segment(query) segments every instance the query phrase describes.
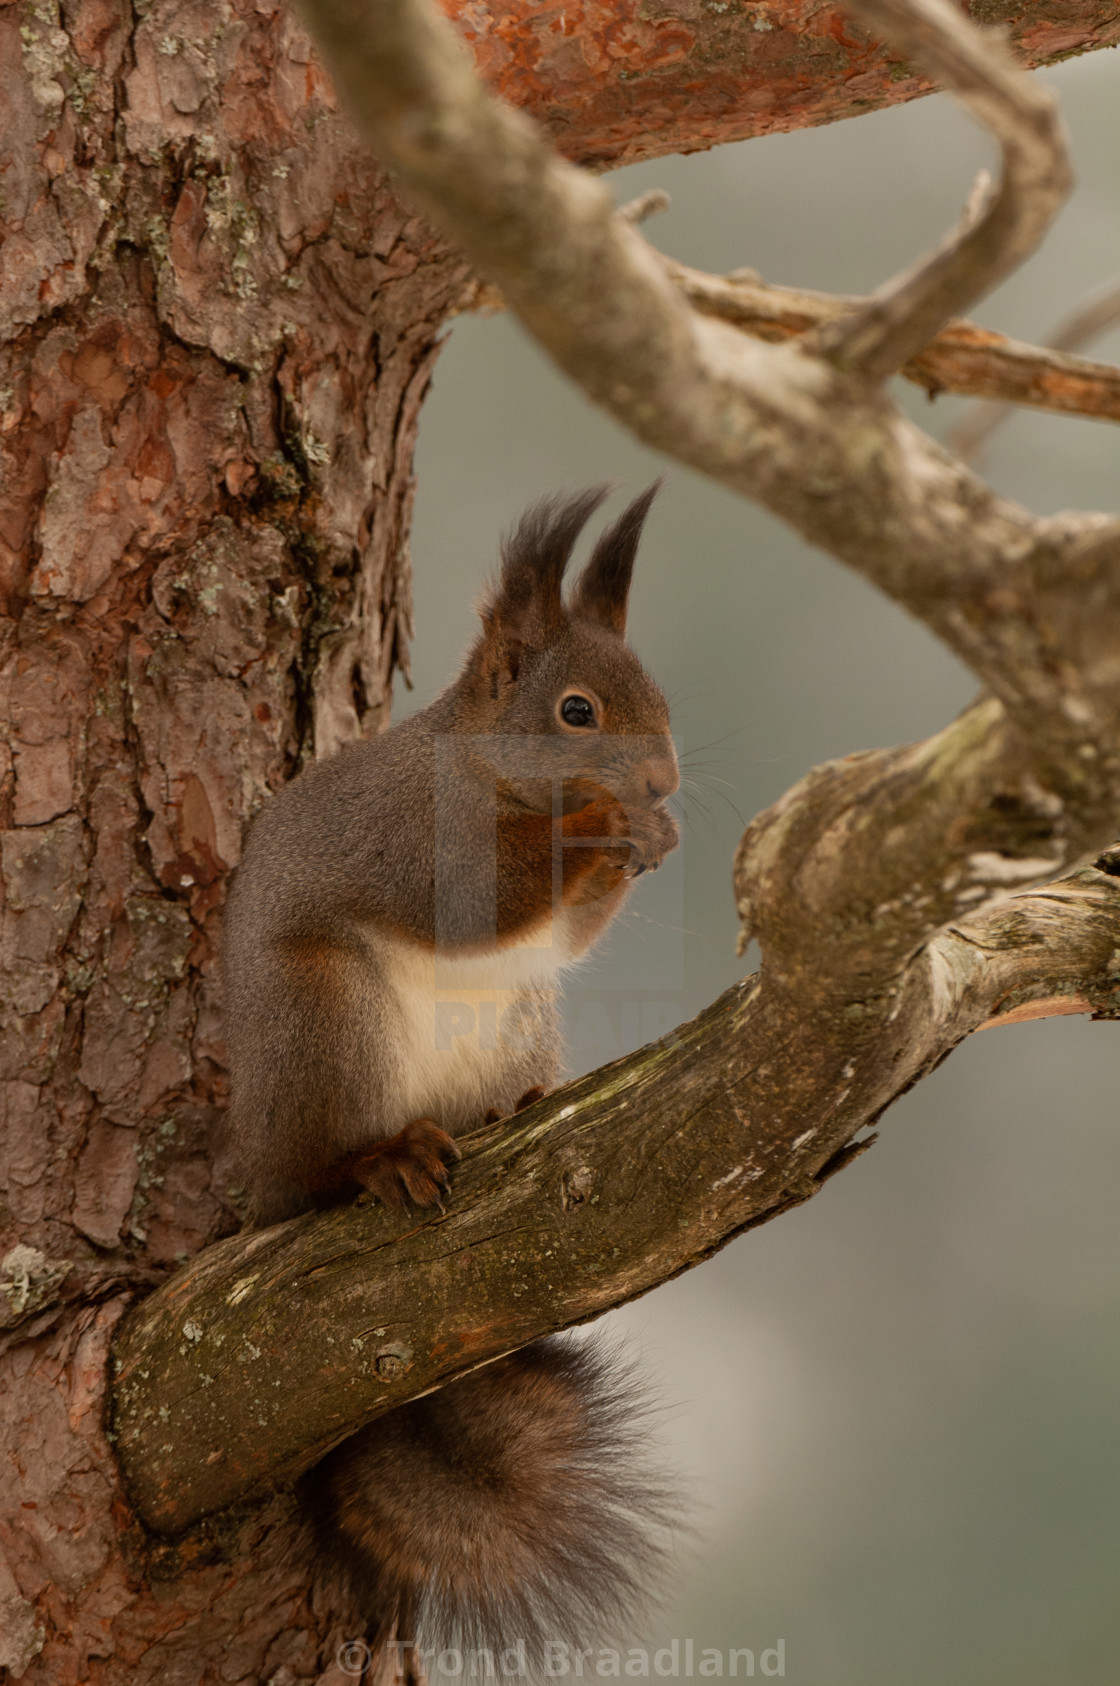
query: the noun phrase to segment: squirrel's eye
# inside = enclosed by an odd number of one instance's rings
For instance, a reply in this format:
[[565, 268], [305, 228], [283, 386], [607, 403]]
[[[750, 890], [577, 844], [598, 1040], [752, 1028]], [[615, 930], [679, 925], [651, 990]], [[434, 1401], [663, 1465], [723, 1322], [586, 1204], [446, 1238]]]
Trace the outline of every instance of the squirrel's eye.
[[588, 698], [579, 694], [571, 694], [564, 698], [560, 707], [560, 713], [564, 722], [570, 726], [580, 728], [594, 727], [596, 723], [595, 707]]

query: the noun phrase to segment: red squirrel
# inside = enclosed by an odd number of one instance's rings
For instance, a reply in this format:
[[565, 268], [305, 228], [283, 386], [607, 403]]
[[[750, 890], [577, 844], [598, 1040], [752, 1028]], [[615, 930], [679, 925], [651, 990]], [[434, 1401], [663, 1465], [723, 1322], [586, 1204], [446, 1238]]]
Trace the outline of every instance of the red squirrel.
[[[678, 828], [665, 803], [680, 784], [666, 701], [624, 639], [632, 565], [655, 483], [603, 533], [565, 600], [562, 579], [580, 531], [607, 493], [603, 487], [531, 507], [503, 548], [499, 579], [481, 608], [482, 629], [455, 681], [425, 710], [301, 773], [258, 816], [232, 887], [226, 921], [227, 1024], [234, 1151], [256, 1225], [370, 1192], [388, 1205], [441, 1206], [448, 1197], [457, 1136], [532, 1102], [557, 1082], [561, 1053], [555, 998], [558, 975], [585, 954], [621, 907], [634, 880], [677, 846]], [[644, 1465], [627, 1383], [594, 1345], [560, 1338], [537, 1342], [371, 1424], [330, 1454], [303, 1482], [322, 1546], [366, 1632], [444, 1644], [457, 1639], [493, 1647], [580, 1634], [626, 1618], [641, 1597], [668, 1507], [662, 1483]]]

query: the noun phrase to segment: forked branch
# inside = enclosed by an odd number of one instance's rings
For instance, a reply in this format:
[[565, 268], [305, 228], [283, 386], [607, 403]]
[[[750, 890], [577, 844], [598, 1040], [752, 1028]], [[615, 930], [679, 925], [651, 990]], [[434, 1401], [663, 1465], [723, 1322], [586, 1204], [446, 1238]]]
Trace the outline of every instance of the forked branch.
[[1073, 184], [1056, 101], [1048, 88], [1021, 74], [999, 36], [981, 33], [951, 0], [849, 0], [850, 9], [878, 35], [912, 56], [945, 87], [950, 89], [999, 143], [1003, 175], [993, 192], [986, 171], [980, 175], [959, 225], [936, 250], [881, 287], [858, 313], [823, 330], [816, 341], [819, 351], [839, 366], [877, 379], [894, 372], [922, 350], [951, 316], [959, 315], [1017, 267], [1038, 246]]
[[[446, 22], [420, 0], [306, 0], [307, 13], [328, 49], [334, 72], [372, 141], [565, 370], [639, 437], [759, 501], [880, 586], [922, 619], [958, 653], [1050, 753], [1049, 778], [1075, 800], [1088, 759], [1116, 762], [1115, 689], [1103, 646], [1120, 610], [1120, 521], [1098, 515], [1041, 518], [1000, 497], [900, 414], [879, 385], [812, 354], [811, 344], [759, 345], [691, 307], [637, 229], [613, 213], [604, 185], [559, 159], [520, 114], [503, 109], [487, 95]], [[948, 0], [891, 1], [891, 17], [910, 16], [918, 61], [936, 36], [938, 66], [949, 66], [971, 102], [1015, 151], [1014, 193], [1036, 178], [1051, 213], [1061, 172], [1051, 108]], [[992, 224], [1016, 250], [1027, 222], [1008, 211]], [[1058, 625], [1066, 666], [1057, 672], [1048, 643]]]

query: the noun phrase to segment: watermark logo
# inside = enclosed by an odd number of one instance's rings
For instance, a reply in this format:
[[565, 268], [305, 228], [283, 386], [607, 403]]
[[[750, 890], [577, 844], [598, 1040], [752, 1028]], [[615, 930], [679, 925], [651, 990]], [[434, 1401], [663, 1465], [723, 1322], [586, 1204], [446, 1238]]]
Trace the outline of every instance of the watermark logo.
[[[631, 772], [664, 752], [664, 739], [628, 734], [598, 746], [609, 762], [598, 781], [582, 764], [590, 752], [556, 736], [451, 734], [435, 739], [433, 896], [434, 954], [410, 982], [419, 1005], [404, 1028], [416, 1061], [438, 1073], [468, 1061], [487, 1069], [488, 1056], [511, 1053], [550, 1060], [558, 1039], [558, 1013], [564, 1017], [562, 1040], [577, 1066], [591, 1067], [645, 1044], [670, 1045], [675, 1027], [685, 1015], [683, 879], [674, 823], [658, 804], [625, 799]], [[626, 913], [620, 960], [613, 963], [611, 986], [575, 981], [562, 1009], [559, 986], [621, 906], [616, 891], [666, 857], [673, 863]], [[464, 807], [464, 779], [469, 776], [471, 802]]]
[[[538, 1655], [531, 1657], [523, 1640], [503, 1650], [414, 1647], [426, 1676], [481, 1681], [519, 1678], [584, 1680], [607, 1679], [745, 1679], [786, 1677], [786, 1640], [780, 1637], [772, 1645], [760, 1647], [740, 1646], [727, 1649], [700, 1645], [691, 1638], [675, 1638], [652, 1650], [640, 1647], [580, 1646], [561, 1640], [545, 1641]], [[350, 1641], [341, 1646], [335, 1659], [341, 1672], [359, 1678], [377, 1659], [363, 1641]], [[411, 1647], [391, 1641], [389, 1647], [399, 1665]]]
[[[679, 830], [662, 802], [649, 800], [648, 768], [664, 764], [666, 739], [638, 734], [606, 734], [592, 746], [549, 734], [475, 735], [439, 734], [434, 741], [434, 902], [436, 955], [443, 957], [499, 940], [508, 943], [517, 926], [518, 945], [539, 950], [563, 965], [567, 931], [563, 915], [578, 911], [577, 923], [594, 925], [594, 904], [615, 895], [621, 873], [630, 878], [657, 866], [679, 846]], [[464, 859], [470, 861], [470, 894], [464, 894]], [[661, 987], [677, 988], [677, 979], [660, 978]], [[469, 783], [471, 803], [464, 805], [464, 780]]]

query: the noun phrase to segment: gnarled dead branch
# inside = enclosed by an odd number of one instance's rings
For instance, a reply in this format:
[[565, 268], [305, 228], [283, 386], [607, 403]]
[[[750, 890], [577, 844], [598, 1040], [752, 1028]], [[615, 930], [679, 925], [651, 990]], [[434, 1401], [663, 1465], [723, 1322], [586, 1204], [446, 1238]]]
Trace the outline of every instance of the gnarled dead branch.
[[1033, 252], [1063, 203], [1072, 181], [1055, 100], [1046, 88], [1020, 74], [1000, 38], [982, 35], [950, 0], [856, 0], [851, 9], [881, 37], [920, 60], [944, 87], [950, 89], [999, 144], [1004, 169], [994, 192], [986, 172], [980, 174], [960, 223], [933, 252], [879, 288], [864, 307], [819, 331], [814, 348], [838, 366], [874, 378], [894, 372], [925, 346], [948, 319], [985, 294]]
[[[370, 15], [349, 0], [308, 0], [308, 13], [346, 96], [371, 139], [567, 373], [642, 439], [759, 501], [899, 600], [948, 642], [1050, 753], [1049, 777], [1072, 794], [1089, 756], [1116, 761], [1113, 691], [1096, 711], [1077, 672], [1055, 673], [1048, 645], [1054, 615], [1078, 622], [1082, 656], [1109, 672], [1103, 632], [1115, 612], [1120, 522], [1103, 516], [1041, 518], [999, 496], [899, 413], [878, 381], [851, 374], [803, 344], [757, 345], [689, 307], [637, 229], [613, 213], [605, 187], [557, 157], [524, 119], [488, 98], [448, 26], [420, 4], [385, 0]], [[1003, 62], [981, 75], [988, 43], [947, 0], [922, 0], [914, 40], [940, 31], [939, 64], [953, 64], [976, 112], [1002, 140], [1031, 126], [1033, 105]], [[1040, 108], [1037, 118], [1050, 166], [1036, 159], [1030, 170], [1056, 184], [1062, 170], [1051, 116]], [[954, 308], [983, 293], [995, 271], [982, 263], [954, 285]], [[1064, 704], [1069, 685], [1078, 693], [1072, 713]]]

